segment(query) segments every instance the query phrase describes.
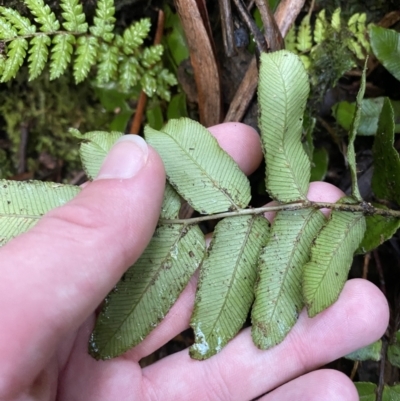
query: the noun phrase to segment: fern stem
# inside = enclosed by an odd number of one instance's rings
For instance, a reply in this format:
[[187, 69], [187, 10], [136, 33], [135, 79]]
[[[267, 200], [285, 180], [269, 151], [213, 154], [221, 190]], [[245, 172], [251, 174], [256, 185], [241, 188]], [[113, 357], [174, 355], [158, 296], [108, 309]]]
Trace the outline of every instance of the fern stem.
[[291, 210], [293, 211], [308, 208], [338, 210], [348, 212], [362, 212], [365, 216], [377, 215], [395, 218], [400, 218], [400, 210], [384, 209], [377, 208], [366, 202], [362, 202], [358, 204], [344, 204], [306, 201], [304, 202], [297, 202], [278, 205], [255, 208], [242, 209], [237, 211], [219, 213], [217, 214], [197, 217], [186, 219], [160, 219], [158, 224], [184, 224], [188, 225], [197, 224], [201, 222], [230, 217], [248, 215], [256, 215], [268, 212], [275, 212], [283, 210]]

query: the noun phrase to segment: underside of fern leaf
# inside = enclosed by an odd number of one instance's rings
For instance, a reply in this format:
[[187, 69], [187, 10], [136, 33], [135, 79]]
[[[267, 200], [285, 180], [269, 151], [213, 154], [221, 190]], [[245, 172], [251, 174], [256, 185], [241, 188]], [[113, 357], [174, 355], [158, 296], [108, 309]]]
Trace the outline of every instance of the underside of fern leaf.
[[299, 58], [292, 53], [283, 50], [261, 55], [261, 62], [258, 93], [260, 106], [260, 122], [262, 143], [266, 161], [266, 188], [270, 195], [276, 200], [283, 202], [287, 202], [306, 199], [310, 176], [310, 161], [301, 143], [303, 116], [309, 91], [309, 87], [307, 75], [303, 65]]
[[206, 257], [202, 263], [196, 296], [195, 305], [190, 324], [194, 331], [195, 337], [195, 344], [190, 347], [190, 355], [196, 359], [205, 359], [219, 352], [241, 329], [246, 319], [254, 298], [253, 289], [256, 278], [256, 264], [261, 247], [266, 243], [269, 231], [268, 222], [264, 217], [256, 216], [243, 216], [236, 218], [227, 218], [218, 223]]
[[141, 342], [161, 321], [175, 302], [203, 258], [205, 248], [204, 237], [198, 226], [186, 227], [182, 225], [166, 225], [159, 228], [155, 233], [149, 245], [140, 258], [125, 274], [114, 290], [109, 295], [96, 323], [90, 343], [90, 352], [96, 359], [108, 359], [119, 355]]
[[181, 196], [188, 201], [190, 205], [201, 213], [206, 214], [216, 213], [228, 210], [235, 210], [246, 207], [250, 199], [250, 186], [247, 178], [232, 159], [219, 145], [211, 133], [198, 123], [188, 119], [183, 118], [178, 120], [171, 120], [161, 131], [157, 131], [147, 126], [145, 130], [146, 139], [159, 153], [164, 163], [169, 181]]
[[76, 186], [63, 185], [49, 182], [32, 181], [24, 182], [16, 181], [0, 180], [0, 225], [1, 229], [0, 240], [0, 247], [11, 239], [33, 227], [45, 213], [52, 209], [62, 205], [71, 199], [80, 192], [80, 188]]

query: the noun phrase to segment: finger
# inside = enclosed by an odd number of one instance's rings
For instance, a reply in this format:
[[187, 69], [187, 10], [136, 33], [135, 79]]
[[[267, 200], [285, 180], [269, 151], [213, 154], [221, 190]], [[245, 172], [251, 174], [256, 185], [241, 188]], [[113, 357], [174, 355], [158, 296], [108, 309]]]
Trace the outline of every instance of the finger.
[[359, 397], [356, 389], [352, 381], [342, 373], [334, 370], [323, 369], [306, 374], [287, 383], [274, 390], [267, 395], [259, 399], [259, 401], [319, 401], [323, 400], [336, 401], [358, 401]]
[[32, 230], [16, 238], [0, 249], [0, 304], [13, 307], [2, 309], [0, 316], [2, 326], [8, 329], [0, 331], [0, 353], [2, 360], [0, 367], [0, 380], [29, 379], [31, 369], [34, 373], [47, 359], [60, 338], [68, 331], [77, 328], [96, 307], [119, 279], [128, 266], [138, 258], [151, 238], [157, 222], [161, 205], [165, 179], [164, 169], [160, 157], [140, 138], [132, 135], [123, 137], [112, 149], [105, 161], [97, 179], [81, 191], [77, 197], [65, 205], [50, 212], [40, 220]]
[[246, 175], [249, 175], [255, 171], [261, 163], [263, 157], [260, 138], [257, 132], [250, 126], [240, 123], [234, 123], [230, 122], [210, 127], [208, 129], [217, 140], [219, 144], [235, 161]]
[[[297, 323], [282, 343], [267, 351], [258, 350], [252, 342], [249, 328], [244, 330], [235, 338], [218, 354], [205, 361], [197, 361], [191, 360], [186, 350], [163, 359], [155, 364], [145, 368], [143, 372], [146, 381], [151, 383], [150, 393], [166, 400], [180, 399], [183, 394], [188, 394], [187, 399], [193, 398], [204, 400], [246, 400], [255, 398], [307, 372], [371, 343], [381, 337], [387, 326], [389, 314], [386, 298], [374, 285], [367, 281], [356, 279], [348, 282], [337, 302], [311, 320], [303, 310]], [[167, 385], [179, 377], [179, 386]], [[163, 384], [163, 394], [158, 393]]]

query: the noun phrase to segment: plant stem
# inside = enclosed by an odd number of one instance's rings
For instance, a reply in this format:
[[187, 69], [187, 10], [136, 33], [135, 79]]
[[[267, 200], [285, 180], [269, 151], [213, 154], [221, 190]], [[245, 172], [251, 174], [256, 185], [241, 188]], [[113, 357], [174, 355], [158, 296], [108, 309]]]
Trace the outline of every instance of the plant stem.
[[262, 214], [266, 212], [272, 212], [293, 210], [292, 211], [309, 208], [320, 209], [324, 208], [334, 210], [349, 212], [361, 212], [365, 215], [379, 215], [385, 217], [389, 217], [400, 218], [400, 210], [384, 209], [377, 208], [366, 202], [362, 202], [358, 204], [330, 203], [323, 202], [303, 201], [297, 202], [256, 208], [242, 209], [235, 211], [219, 213], [218, 214], [203, 216], [187, 219], [160, 219], [159, 224], [184, 224], [189, 225], [196, 224], [201, 222], [230, 217], [246, 215], [253, 215]]

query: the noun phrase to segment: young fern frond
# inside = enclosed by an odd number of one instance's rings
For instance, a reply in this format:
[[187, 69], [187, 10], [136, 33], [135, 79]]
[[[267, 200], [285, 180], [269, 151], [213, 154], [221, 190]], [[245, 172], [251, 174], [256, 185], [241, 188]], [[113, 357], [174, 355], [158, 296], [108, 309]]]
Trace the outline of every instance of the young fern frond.
[[[29, 53], [27, 60], [30, 81], [37, 78], [49, 63], [50, 81], [61, 77], [71, 64], [76, 85], [88, 77], [92, 67], [97, 69], [96, 74], [97, 83], [101, 85], [114, 80], [122, 90], [127, 91], [140, 82], [145, 92], [150, 96], [157, 92], [163, 99], [170, 99], [169, 87], [177, 83], [174, 76], [162, 68], [163, 47], [159, 45], [142, 48], [144, 40], [149, 33], [151, 25], [149, 19], [143, 19], [126, 28], [122, 35], [114, 34], [115, 14], [114, 0], [98, 0], [93, 25], [89, 27], [81, 3], [77, 0], [60, 0], [62, 21], [59, 21], [48, 5], [45, 5], [43, 0], [24, 0], [37, 25], [31, 23], [29, 19], [22, 16], [15, 10], [0, 6], [0, 40], [5, 46], [5, 54], [0, 56], [0, 81], [5, 82], [15, 77]], [[157, 75], [162, 71], [161, 77]]]

